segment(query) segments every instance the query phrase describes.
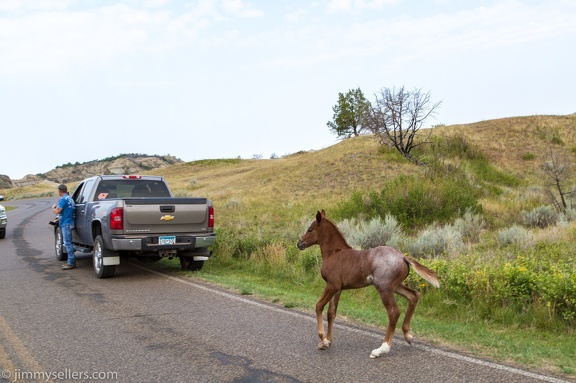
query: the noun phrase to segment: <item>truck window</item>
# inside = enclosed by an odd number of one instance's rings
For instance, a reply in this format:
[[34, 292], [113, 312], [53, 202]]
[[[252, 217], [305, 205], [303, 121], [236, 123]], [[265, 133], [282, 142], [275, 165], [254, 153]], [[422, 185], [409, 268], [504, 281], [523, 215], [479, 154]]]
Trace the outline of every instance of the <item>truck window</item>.
[[95, 196], [95, 200], [100, 200], [114, 198], [129, 198], [152, 197], [162, 197], [160, 198], [170, 197], [170, 194], [165, 183], [161, 181], [145, 180], [106, 180], [99, 185]]
[[108, 181], [104, 182], [101, 182], [98, 186], [98, 187], [94, 196], [94, 200], [101, 200], [106, 199], [117, 198], [115, 181]]
[[130, 197], [170, 197], [170, 194], [164, 182], [149, 181], [149, 182], [132, 182], [132, 188], [130, 192]]
[[84, 189], [85, 183], [82, 183], [78, 185], [74, 192], [72, 196], [73, 199], [76, 204], [81, 203], [82, 203], [82, 198], [81, 191], [83, 187]]
[[78, 203], [84, 203], [89, 200], [89, 195], [92, 189], [92, 186], [94, 182], [93, 180], [89, 180], [84, 183], [84, 184], [77, 199], [75, 197], [75, 202]]

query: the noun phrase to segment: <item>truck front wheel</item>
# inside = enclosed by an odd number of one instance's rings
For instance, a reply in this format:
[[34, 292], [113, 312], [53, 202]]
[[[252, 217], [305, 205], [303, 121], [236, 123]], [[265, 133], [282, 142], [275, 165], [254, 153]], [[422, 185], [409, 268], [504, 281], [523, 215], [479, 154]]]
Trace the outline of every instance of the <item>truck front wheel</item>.
[[101, 235], [97, 235], [94, 241], [93, 258], [93, 264], [94, 270], [98, 278], [104, 278], [113, 277], [115, 270], [115, 265], [103, 266], [103, 258], [109, 256], [113, 256], [113, 252], [105, 248], [103, 240]]
[[182, 269], [190, 271], [198, 271], [203, 268], [204, 261], [195, 261], [192, 257], [184, 256], [180, 256], [180, 262]]
[[55, 228], [54, 236], [55, 240], [55, 251], [56, 257], [58, 261], [66, 261], [67, 259], [67, 255], [66, 250], [64, 246], [63, 237], [62, 231], [60, 227], [56, 227], [58, 228]]

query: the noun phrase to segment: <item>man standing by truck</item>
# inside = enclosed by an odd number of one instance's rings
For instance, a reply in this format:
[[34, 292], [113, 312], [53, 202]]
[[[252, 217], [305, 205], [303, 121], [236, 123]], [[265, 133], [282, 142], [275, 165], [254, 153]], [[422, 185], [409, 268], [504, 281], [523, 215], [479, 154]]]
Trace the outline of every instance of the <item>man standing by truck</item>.
[[72, 231], [74, 228], [74, 220], [75, 204], [73, 200], [69, 195], [67, 191], [67, 187], [64, 183], [58, 186], [58, 191], [60, 198], [57, 204], [53, 205], [52, 208], [54, 214], [60, 215], [58, 223], [61, 229], [63, 240], [67, 253], [67, 263], [61, 267], [64, 270], [68, 270], [76, 268], [76, 260], [74, 250], [72, 243]]

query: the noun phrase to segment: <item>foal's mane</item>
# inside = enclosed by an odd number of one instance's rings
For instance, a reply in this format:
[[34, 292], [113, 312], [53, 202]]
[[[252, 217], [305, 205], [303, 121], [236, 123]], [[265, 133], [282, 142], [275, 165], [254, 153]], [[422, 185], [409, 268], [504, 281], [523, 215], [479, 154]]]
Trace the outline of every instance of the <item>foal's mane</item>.
[[346, 248], [352, 248], [347, 242], [343, 234], [336, 224], [325, 216], [322, 216], [322, 221], [326, 221], [334, 230], [337, 235], [342, 241], [346, 246]]

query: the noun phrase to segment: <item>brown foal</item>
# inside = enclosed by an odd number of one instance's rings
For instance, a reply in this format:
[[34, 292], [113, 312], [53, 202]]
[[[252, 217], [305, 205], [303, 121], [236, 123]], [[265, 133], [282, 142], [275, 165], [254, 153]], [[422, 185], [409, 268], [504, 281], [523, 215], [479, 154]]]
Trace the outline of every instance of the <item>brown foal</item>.
[[[316, 305], [316, 311], [318, 334], [321, 340], [318, 346], [321, 350], [329, 348], [333, 340], [333, 327], [339, 301], [342, 290], [361, 288], [373, 285], [377, 290], [386, 309], [388, 317], [388, 325], [382, 346], [372, 351], [370, 358], [376, 358], [389, 352], [400, 311], [393, 293], [399, 294], [408, 300], [408, 306], [402, 326], [404, 337], [408, 343], [412, 343], [412, 337], [410, 323], [420, 296], [419, 292], [406, 286], [403, 282], [408, 276], [411, 265], [419, 275], [434, 286], [438, 288], [440, 284], [436, 273], [392, 247], [382, 246], [364, 250], [356, 250], [349, 246], [337, 226], [326, 217], [326, 212], [322, 210], [316, 214], [316, 218], [311, 224], [306, 232], [297, 243], [297, 247], [301, 250], [316, 244], [320, 246], [322, 258], [321, 274], [326, 283], [325, 289]], [[322, 315], [326, 303], [330, 303], [327, 314], [328, 330], [325, 334]]]

